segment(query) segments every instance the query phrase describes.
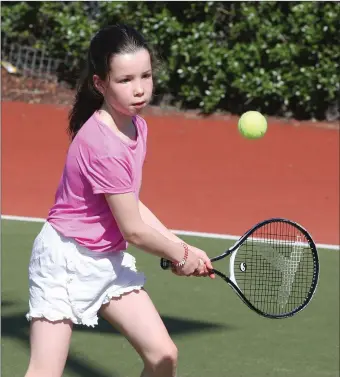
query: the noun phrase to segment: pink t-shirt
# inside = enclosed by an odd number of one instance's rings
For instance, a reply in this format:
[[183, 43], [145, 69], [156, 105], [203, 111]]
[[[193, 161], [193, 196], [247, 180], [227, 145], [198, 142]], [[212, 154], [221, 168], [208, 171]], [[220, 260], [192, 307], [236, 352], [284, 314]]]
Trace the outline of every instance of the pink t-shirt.
[[133, 118], [138, 134], [136, 141], [124, 141], [99, 119], [95, 112], [91, 117], [81, 128], [72, 142], [69, 148], [63, 173], [56, 193], [55, 202], [49, 213], [47, 220], [53, 227], [63, 235], [75, 239], [80, 245], [97, 252], [126, 250], [127, 244], [118, 227], [105, 198], [104, 193], [119, 194], [133, 192], [138, 200], [142, 179], [142, 168], [146, 153], [147, 125], [143, 118], [137, 116]]

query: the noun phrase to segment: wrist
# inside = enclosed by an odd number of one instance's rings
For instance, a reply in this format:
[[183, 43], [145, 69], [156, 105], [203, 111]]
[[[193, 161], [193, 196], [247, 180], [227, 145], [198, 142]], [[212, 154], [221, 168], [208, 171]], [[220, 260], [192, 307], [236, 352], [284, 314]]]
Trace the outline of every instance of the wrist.
[[181, 260], [174, 263], [174, 267], [178, 268], [179, 267], [183, 267], [185, 264], [188, 258], [189, 252], [189, 248], [187, 244], [183, 242], [180, 242], [184, 249], [184, 255], [182, 259]]

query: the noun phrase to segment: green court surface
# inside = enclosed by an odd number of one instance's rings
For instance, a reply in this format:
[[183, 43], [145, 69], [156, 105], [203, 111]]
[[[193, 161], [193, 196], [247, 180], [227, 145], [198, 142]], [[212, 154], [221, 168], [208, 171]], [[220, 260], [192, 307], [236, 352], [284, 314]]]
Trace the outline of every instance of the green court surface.
[[[309, 306], [295, 317], [282, 320], [265, 319], [250, 311], [221, 278], [215, 280], [177, 277], [160, 269], [158, 259], [141, 251], [130, 249], [137, 259], [139, 269], [145, 271], [147, 278], [146, 287], [179, 349], [179, 377], [322, 377], [339, 377], [339, 251], [319, 250], [321, 270], [319, 284], [315, 297]], [[32, 243], [42, 224], [2, 220], [2, 377], [23, 377], [26, 368], [29, 354], [28, 339], [28, 324], [25, 318], [28, 294], [27, 269]], [[101, 319], [97, 328], [75, 327], [69, 356], [64, 377], [138, 377], [142, 366], [140, 359], [127, 341]], [[187, 241], [207, 251], [212, 256], [219, 253], [232, 243], [223, 240], [184, 237]], [[218, 262], [221, 269], [224, 262]]]

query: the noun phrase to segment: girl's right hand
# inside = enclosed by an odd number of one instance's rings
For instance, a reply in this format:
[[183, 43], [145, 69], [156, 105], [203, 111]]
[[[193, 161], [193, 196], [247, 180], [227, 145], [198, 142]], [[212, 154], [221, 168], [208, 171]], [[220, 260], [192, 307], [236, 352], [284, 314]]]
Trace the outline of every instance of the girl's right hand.
[[194, 274], [194, 273], [198, 274], [202, 274], [205, 270], [205, 265], [202, 259], [194, 252], [189, 248], [188, 258], [187, 259], [183, 267], [173, 267], [172, 270], [176, 275], [183, 276], [190, 276]]

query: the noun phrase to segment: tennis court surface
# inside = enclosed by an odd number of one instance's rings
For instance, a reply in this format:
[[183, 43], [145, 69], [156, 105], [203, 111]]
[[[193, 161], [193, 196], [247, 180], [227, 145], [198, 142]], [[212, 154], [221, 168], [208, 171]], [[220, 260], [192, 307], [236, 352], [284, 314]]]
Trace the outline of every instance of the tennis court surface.
[[[247, 308], [221, 279], [215, 280], [177, 277], [160, 269], [157, 259], [141, 251], [130, 249], [137, 259], [138, 267], [146, 272], [148, 278], [146, 286], [180, 351], [179, 376], [190, 377], [206, 376], [213, 377], [229, 376], [238, 377], [334, 377], [339, 376], [339, 255], [338, 251], [321, 249], [319, 253], [321, 268], [319, 285], [315, 297], [306, 309], [292, 318], [283, 320], [271, 320], [260, 317]], [[28, 341], [28, 323], [25, 318], [27, 307], [27, 269], [32, 241], [43, 224], [3, 220], [2, 225], [2, 377], [23, 377], [29, 356]], [[102, 320], [97, 328], [75, 327], [70, 354], [64, 377], [125, 377], [138, 376], [141, 369], [141, 362], [127, 341]], [[213, 256], [232, 244], [231, 241], [203, 238], [184, 237], [188, 242], [205, 249]]]

